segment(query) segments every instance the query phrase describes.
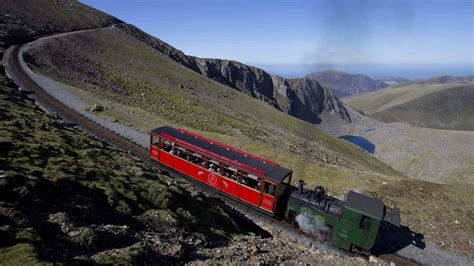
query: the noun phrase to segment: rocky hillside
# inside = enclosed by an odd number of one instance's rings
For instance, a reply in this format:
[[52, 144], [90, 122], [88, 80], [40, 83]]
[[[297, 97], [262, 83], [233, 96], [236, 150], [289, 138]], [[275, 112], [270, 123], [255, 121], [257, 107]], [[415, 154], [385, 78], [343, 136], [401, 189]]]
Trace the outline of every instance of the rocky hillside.
[[[392, 169], [348, 143], [328, 136], [312, 124], [303, 121], [278, 110], [269, 104], [210, 79], [174, 60], [159, 50], [151, 49], [149, 45], [131, 36], [126, 32], [115, 27], [100, 30], [70, 34], [60, 37], [41, 39], [28, 51], [26, 57], [28, 62], [35, 71], [86, 91], [88, 95], [97, 94], [134, 109], [125, 111], [117, 106], [110, 106], [107, 114], [116, 116], [118, 120], [142, 120], [136, 126], [146, 131], [163, 124], [173, 124], [200, 131], [231, 136], [232, 140], [253, 148], [259, 146], [258, 142], [272, 149], [281, 148], [299, 154], [305, 154], [307, 159], [322, 163], [393, 173]], [[304, 103], [317, 112], [320, 102], [314, 99], [319, 96], [315, 91], [312, 100]], [[282, 82], [282, 86], [294, 85], [295, 93], [308, 93], [298, 88], [298, 82], [290, 80]], [[318, 86], [315, 82], [308, 81], [305, 85]], [[85, 95], [90, 101], [98, 101], [98, 97], [89, 98]], [[324, 95], [323, 89], [320, 95]]]
[[0, 47], [5, 47], [14, 44], [23, 43], [37, 36], [60, 32], [109, 26], [120, 22], [119, 20], [102, 12], [80, 3], [75, 0], [37, 0], [33, 1], [27, 0], [4, 0], [0, 5]]
[[[406, 178], [375, 158], [351, 144], [331, 137], [317, 129], [314, 125], [288, 115], [263, 102], [205, 77], [195, 70], [183, 66], [189, 58], [182, 57], [183, 62], [178, 63], [179, 52], [174, 59], [116, 28], [102, 29], [42, 39], [27, 52], [26, 60], [37, 76], [53, 84], [61, 84], [59, 91], [66, 91], [79, 96], [87, 111], [92, 104], [99, 104], [105, 108], [95, 115], [111, 117], [120, 123], [143, 130], [166, 124], [183, 127], [250, 152], [269, 158], [293, 169], [295, 180], [302, 178], [312, 187], [323, 184], [335, 195], [341, 195], [348, 189], [358, 189], [381, 199], [389, 205], [400, 207], [402, 211], [402, 220], [412, 231], [422, 233], [427, 242], [472, 257], [474, 247], [471, 243], [474, 225], [471, 213], [473, 208], [472, 185], [461, 183], [443, 185]], [[66, 203], [43, 197], [52, 193], [31, 193], [26, 195], [40, 195], [33, 204], [17, 196], [14, 201], [0, 199], [0, 203], [9, 206], [7, 213], [14, 222], [16, 212], [40, 210], [40, 216], [35, 216], [38, 226], [31, 219], [25, 227], [42, 227], [44, 221], [59, 234], [57, 238], [21, 238], [25, 233], [8, 219], [1, 220], [2, 239], [12, 241], [0, 246], [1, 262], [21, 264], [17, 259], [32, 257], [47, 258], [49, 262], [65, 262], [141, 263], [159, 253], [161, 259], [177, 260], [181, 262], [242, 263], [285, 263], [294, 264], [300, 261], [322, 262], [328, 264], [349, 264], [319, 250], [313, 254], [282, 239], [268, 240], [243, 224], [217, 202], [215, 211], [201, 213], [217, 218], [230, 214], [222, 223], [226, 224], [233, 219], [238, 224], [221, 234], [221, 223], [215, 226], [210, 238], [199, 237], [202, 228], [190, 227], [185, 221], [193, 220], [194, 213], [187, 207], [195, 207], [186, 200], [201, 198], [200, 194], [180, 182], [176, 184], [150, 169], [142, 171], [150, 174], [153, 182], [148, 183], [148, 175], [136, 177], [133, 170], [127, 170], [130, 162], [140, 164], [102, 143], [92, 138], [81, 138], [71, 134], [59, 145], [47, 145], [47, 154], [38, 143], [44, 143], [42, 128], [35, 123], [42, 120], [29, 111], [20, 119], [1, 109], [0, 116], [6, 113], [14, 120], [0, 127], [5, 132], [12, 132], [16, 138], [27, 132], [28, 137], [43, 136], [34, 143], [41, 154], [19, 160], [19, 169], [35, 162], [38, 157], [53, 163], [43, 170], [39, 167], [33, 170], [52, 172], [47, 177], [51, 183], [62, 177], [73, 179], [71, 163], [62, 162], [56, 156], [64, 157], [75, 165], [85, 155], [86, 159], [78, 164], [104, 173], [79, 182], [86, 187], [98, 186], [93, 195], [79, 196], [77, 212], [67, 215], [52, 213], [37, 208], [38, 204], [63, 207]], [[120, 245], [113, 242], [111, 247], [82, 251], [81, 247], [68, 239], [77, 235], [78, 227], [88, 227], [80, 210], [91, 210], [96, 213], [93, 196], [112, 198], [111, 205], [135, 204], [134, 201], [157, 204], [163, 202], [143, 192], [154, 189], [153, 185], [176, 191], [190, 191], [192, 198], [179, 194], [178, 199], [190, 204], [181, 208], [192, 215], [176, 218], [184, 223], [176, 226], [180, 239], [170, 237], [167, 230], [174, 233], [175, 229], [151, 227], [145, 228], [158, 236], [137, 244], [145, 243], [145, 255], [151, 246], [151, 257], [142, 256], [141, 247]], [[121, 236], [123, 231], [118, 226], [129, 226], [128, 232], [141, 241], [140, 227], [99, 220], [90, 229]], [[45, 251], [53, 253], [58, 244], [62, 253], [67, 247], [67, 258], [46, 257]], [[27, 191], [20, 181], [17, 189], [11, 182], [12, 178], [8, 178], [7, 191], [19, 193]], [[6, 160], [30, 156], [21, 146], [14, 146], [21, 152]], [[224, 241], [225, 245], [206, 245], [213, 237]], [[36, 188], [42, 188], [42, 184], [35, 186], [34, 172], [26, 180]], [[119, 182], [105, 179], [109, 176], [119, 176]], [[84, 154], [69, 153], [75, 149], [86, 150]], [[34, 126], [35, 132], [22, 130], [27, 126]], [[52, 171], [57, 163], [64, 172]], [[47, 137], [58, 139], [50, 131], [46, 131]], [[171, 212], [183, 215], [181, 211], [169, 208]], [[116, 162], [108, 161], [107, 155], [113, 156]], [[4, 110], [17, 110], [9, 104]], [[203, 198], [203, 204], [216, 202]], [[132, 218], [141, 217], [140, 213], [132, 213]], [[21, 134], [14, 130], [15, 126], [22, 129]], [[154, 211], [145, 206], [140, 211]], [[0, 185], [5, 180], [0, 172]], [[1, 100], [8, 99], [11, 95], [4, 95]], [[99, 238], [99, 243], [111, 243]], [[20, 101], [19, 105], [24, 106], [26, 101]], [[4, 238], [3, 231], [11, 236]], [[71, 241], [75, 249], [68, 247]], [[370, 133], [377, 130], [363, 130]], [[116, 209], [127, 210], [125, 206]], [[65, 102], [73, 100], [66, 97]], [[402, 241], [410, 240], [405, 236]]]
[[212, 245], [235, 234], [246, 233], [240, 221], [234, 220], [222, 205], [205, 198], [188, 185], [158, 174], [156, 170], [149, 169], [142, 164], [103, 142], [66, 125], [55, 117], [45, 114], [29, 100], [12, 88], [10, 83], [1, 74], [0, 97], [1, 124], [0, 141], [0, 256], [2, 263], [15, 264], [32, 260], [91, 262], [111, 262], [115, 261], [146, 262], [149, 258], [172, 262], [189, 252], [182, 247], [177, 250], [180, 241], [191, 241], [187, 248], [192, 247], [195, 241]]
[[403, 86], [391, 87], [375, 92], [353, 97], [345, 98], [346, 103], [367, 115], [374, 118], [387, 123], [396, 122], [404, 122], [423, 127], [440, 129], [461, 130], [474, 130], [474, 105], [472, 104], [474, 100], [474, 85], [450, 84], [446, 84], [416, 84]]
[[323, 251], [313, 252], [294, 243], [289, 243], [275, 238], [219, 201], [207, 198], [187, 183], [160, 174], [157, 170], [148, 168], [141, 162], [97, 139], [66, 124], [55, 116], [46, 114], [16, 89], [0, 70], [0, 264], [18, 265], [46, 263], [113, 264], [160, 264], [173, 265], [193, 262], [225, 264], [238, 262], [255, 263], [287, 263], [292, 264], [314, 262], [337, 264], [363, 263], [362, 259], [356, 260], [335, 256]]
[[[273, 76], [261, 69], [230, 60], [212, 59], [200, 58], [186, 55], [181, 51], [156, 38], [149, 35], [131, 25], [120, 25], [119, 28], [138, 39], [160, 51], [175, 61], [213, 80], [242, 92], [255, 98], [262, 100], [274, 107], [291, 115], [309, 122], [318, 124], [322, 122], [321, 114], [324, 113], [330, 114], [330, 119], [341, 120], [347, 123], [351, 121], [348, 113], [343, 104], [329, 91], [323, 87], [316, 81], [310, 81], [306, 79], [298, 79], [288, 80], [278, 76]], [[324, 122], [330, 123], [333, 121], [325, 121]]]
[[389, 84], [383, 81], [373, 79], [367, 76], [359, 74], [350, 74], [338, 71], [330, 70], [319, 72], [310, 74], [306, 78], [317, 80], [320, 84], [326, 88], [330, 89], [337, 97], [342, 97], [359, 93], [373, 91], [389, 86]]

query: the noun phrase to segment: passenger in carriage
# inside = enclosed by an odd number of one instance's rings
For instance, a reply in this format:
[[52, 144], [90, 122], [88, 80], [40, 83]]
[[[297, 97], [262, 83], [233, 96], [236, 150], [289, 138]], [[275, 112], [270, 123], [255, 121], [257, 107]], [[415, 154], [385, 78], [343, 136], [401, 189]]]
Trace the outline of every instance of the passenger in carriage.
[[231, 177], [230, 171], [224, 168], [223, 171], [223, 175], [226, 177]]
[[174, 147], [172, 147], [170, 151], [170, 154], [175, 155], [176, 153], [176, 151]]
[[171, 150], [171, 145], [167, 144], [168, 143], [163, 143], [163, 148], [166, 152], [170, 152]]
[[202, 161], [203, 160], [198, 157], [196, 156], [195, 155], [194, 162], [196, 165], [201, 165]]
[[212, 163], [211, 162], [208, 166], [208, 170], [213, 171], [214, 164]]

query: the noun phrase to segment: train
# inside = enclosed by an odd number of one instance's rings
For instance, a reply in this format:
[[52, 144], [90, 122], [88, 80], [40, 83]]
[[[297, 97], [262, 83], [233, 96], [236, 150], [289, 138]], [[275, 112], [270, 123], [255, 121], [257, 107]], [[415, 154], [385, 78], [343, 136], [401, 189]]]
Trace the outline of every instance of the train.
[[387, 207], [383, 202], [373, 197], [354, 191], [349, 191], [342, 200], [330, 196], [321, 185], [311, 189], [305, 188], [304, 182], [299, 179], [297, 187], [292, 185], [292, 170], [282, 166], [277, 163], [183, 129], [178, 129], [168, 126], [163, 126], [150, 131], [150, 158], [166, 171], [171, 171], [196, 180], [229, 197], [276, 219], [285, 220], [289, 223], [299, 226], [301, 230], [318, 238], [329, 241], [334, 245], [346, 251], [369, 253], [376, 243], [382, 222], [387, 222], [396, 226], [400, 227], [400, 209]]

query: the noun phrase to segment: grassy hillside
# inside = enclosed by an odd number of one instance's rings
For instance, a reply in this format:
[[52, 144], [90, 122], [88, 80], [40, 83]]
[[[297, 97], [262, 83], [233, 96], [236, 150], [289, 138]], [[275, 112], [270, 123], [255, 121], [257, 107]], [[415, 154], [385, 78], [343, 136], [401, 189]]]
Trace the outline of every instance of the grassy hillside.
[[245, 221], [226, 209], [221, 203], [205, 198], [189, 185], [159, 174], [156, 170], [147, 168], [140, 162], [81, 131], [67, 126], [53, 116], [44, 114], [32, 101], [23, 99], [10, 86], [4, 75], [0, 75], [0, 260], [2, 264], [29, 264], [39, 262], [57, 262], [142, 263], [151, 262], [172, 263], [193, 259], [189, 256], [197, 247], [192, 244], [177, 252], [182, 239], [191, 238], [208, 246], [223, 245], [236, 235], [246, 235], [258, 231]]
[[344, 101], [356, 109], [361, 111], [369, 116], [384, 122], [404, 122], [419, 126], [440, 129], [463, 130], [474, 130], [474, 106], [472, 103], [474, 100], [474, 85], [450, 84], [416, 84], [399, 87], [390, 87], [376, 92], [345, 98]]
[[[99, 103], [107, 109], [98, 115], [115, 117], [119, 122], [147, 130], [165, 124], [184, 127], [256, 154], [265, 156], [295, 170], [295, 180], [302, 177], [311, 187], [321, 183], [334, 195], [341, 195], [348, 189], [359, 189], [383, 199], [388, 205], [402, 208], [402, 221], [413, 230], [424, 234], [428, 242], [465, 254], [472, 255], [473, 247], [467, 243], [473, 238], [474, 226], [471, 215], [474, 201], [472, 183], [460, 186], [456, 184], [443, 185], [401, 177], [392, 170], [371, 156], [345, 141], [336, 140], [317, 130], [314, 126], [274, 110], [271, 106], [209, 80], [178, 64], [116, 29], [77, 35], [71, 35], [46, 42], [30, 51], [30, 64], [35, 70], [68, 84], [66, 88], [80, 96], [89, 105]], [[456, 219], [460, 224], [454, 223]]]
[[119, 20], [102, 12], [80, 3], [75, 0], [37, 0], [33, 1], [27, 0], [2, 0], [0, 7], [0, 40], [0, 46], [7, 46], [25, 42], [35, 37], [35, 36], [67, 31], [92, 28], [103, 27], [120, 22]]
[[[321, 165], [336, 165], [356, 169], [386, 173], [396, 173], [392, 169], [375, 158], [346, 142], [332, 138], [318, 129], [313, 125], [297, 119], [281, 112], [263, 102], [224, 86], [205, 77], [179, 64], [116, 28], [75, 35], [70, 35], [48, 41], [29, 51], [28, 60], [34, 69], [76, 87], [82, 88], [89, 93], [93, 93], [101, 97], [90, 96], [87, 103], [92, 104], [100, 98], [108, 99], [128, 108], [108, 108], [107, 114], [121, 120], [132, 119], [136, 127], [148, 130], [163, 124], [172, 124], [203, 132], [220, 135], [224, 138], [230, 138], [239, 146], [262, 146], [273, 153], [302, 155], [309, 163]], [[269, 152], [259, 151], [264, 154]]]

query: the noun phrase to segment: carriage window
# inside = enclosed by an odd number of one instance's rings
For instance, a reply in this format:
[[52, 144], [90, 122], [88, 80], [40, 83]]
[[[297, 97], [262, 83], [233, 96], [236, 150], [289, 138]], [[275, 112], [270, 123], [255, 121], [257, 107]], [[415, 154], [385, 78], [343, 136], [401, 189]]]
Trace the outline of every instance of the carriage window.
[[261, 191], [260, 190], [261, 182], [259, 181], [257, 176], [251, 174], [243, 173], [241, 179], [241, 183], [253, 189]]
[[271, 183], [265, 182], [264, 191], [264, 193], [268, 194], [272, 196], [274, 196], [275, 192], [275, 185]]
[[170, 152], [170, 151], [172, 147], [171, 143], [170, 142], [166, 140], [162, 140], [162, 142], [161, 142], [159, 147], [164, 150], [168, 152]]
[[204, 161], [202, 157], [203, 156], [201, 156], [198, 154], [194, 154], [193, 159], [192, 157], [192, 162], [196, 165], [201, 165]]
[[183, 159], [187, 159], [187, 158], [189, 154], [188, 152], [182, 149], [179, 149], [179, 154], [178, 156]]

